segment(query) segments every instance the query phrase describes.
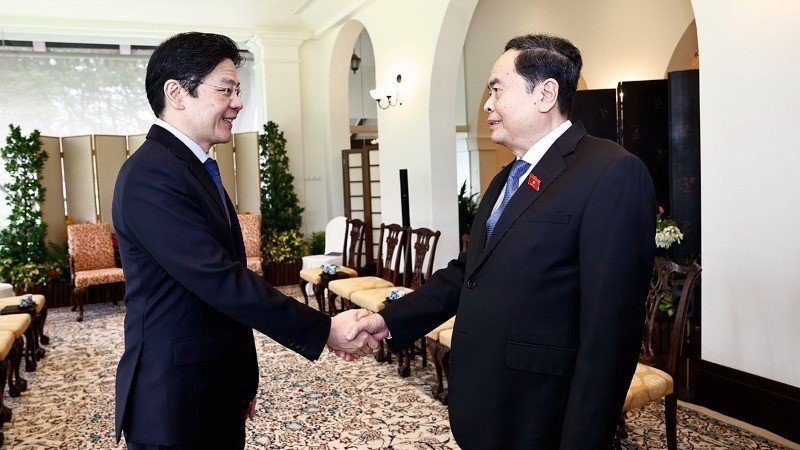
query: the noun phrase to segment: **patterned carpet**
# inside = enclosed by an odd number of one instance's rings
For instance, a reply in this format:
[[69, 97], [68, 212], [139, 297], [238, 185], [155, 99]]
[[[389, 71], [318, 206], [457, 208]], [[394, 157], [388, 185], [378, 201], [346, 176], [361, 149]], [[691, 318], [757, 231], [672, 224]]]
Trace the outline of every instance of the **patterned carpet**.
[[[347, 363], [326, 352], [318, 362], [309, 362], [256, 332], [261, 372], [257, 418], [247, 424], [247, 449], [305, 449], [309, 450], [356, 449], [458, 449], [448, 426], [447, 409], [428, 394], [435, 375], [431, 366], [422, 369], [419, 359], [414, 364], [410, 378], [399, 378], [395, 365], [380, 364], [370, 357]], [[51, 342], [37, 372], [22, 375], [28, 380], [29, 390], [16, 400], [5, 396], [6, 405], [13, 409], [13, 420], [2, 428], [6, 438], [4, 448], [19, 450], [65, 449], [125, 449], [124, 443], [116, 444], [113, 435], [115, 366], [122, 352], [124, 306], [100, 304], [86, 307], [86, 321], [75, 323], [75, 314], [64, 308], [50, 310], [46, 327]], [[679, 449], [718, 449], [722, 448], [781, 449], [785, 447], [731, 425], [679, 406]], [[638, 410], [628, 418], [630, 437], [623, 444], [626, 449], [666, 448], [662, 405], [656, 405]], [[284, 292], [300, 298], [297, 288], [287, 287]]]

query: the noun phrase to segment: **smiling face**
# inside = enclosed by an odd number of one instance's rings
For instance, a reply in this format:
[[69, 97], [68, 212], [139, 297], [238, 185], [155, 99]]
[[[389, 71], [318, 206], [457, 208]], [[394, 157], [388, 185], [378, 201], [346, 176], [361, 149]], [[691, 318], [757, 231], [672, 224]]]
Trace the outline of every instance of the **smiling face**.
[[543, 132], [545, 118], [538, 105], [537, 98], [541, 98], [540, 85], [535, 86], [531, 93], [528, 89], [525, 79], [515, 70], [515, 58], [519, 54], [518, 50], [511, 49], [502, 54], [494, 65], [488, 82], [489, 96], [484, 106], [484, 110], [488, 113], [488, 122], [492, 141], [505, 146], [520, 157], [537, 141], [546, 134], [547, 130]]
[[228, 95], [220, 88], [240, 86], [235, 65], [230, 59], [225, 59], [214, 68], [202, 81], [198, 86], [196, 92], [196, 97], [192, 97], [184, 88], [183, 104], [184, 108], [184, 125], [180, 130], [207, 152], [214, 144], [230, 142], [232, 136], [232, 123], [244, 105], [236, 92]]

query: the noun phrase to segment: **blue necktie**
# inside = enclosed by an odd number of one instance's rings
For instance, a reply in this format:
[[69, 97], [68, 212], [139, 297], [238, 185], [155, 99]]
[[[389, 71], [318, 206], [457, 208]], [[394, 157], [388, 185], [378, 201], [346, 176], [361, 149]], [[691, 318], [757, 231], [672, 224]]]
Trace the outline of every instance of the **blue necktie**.
[[223, 208], [224, 209], [229, 226], [231, 225], [229, 213], [227, 209], [226, 195], [222, 183], [221, 177], [217, 163], [214, 159], [209, 157], [204, 163], [204, 166], [211, 176], [216, 186], [222, 200]]
[[521, 159], [519, 159], [514, 162], [506, 183], [504, 196], [501, 203], [495, 212], [491, 215], [486, 224], [486, 242], [488, 242], [495, 227], [503, 211], [513, 195], [516, 191], [518, 189], [520, 176], [530, 167], [530, 164]]

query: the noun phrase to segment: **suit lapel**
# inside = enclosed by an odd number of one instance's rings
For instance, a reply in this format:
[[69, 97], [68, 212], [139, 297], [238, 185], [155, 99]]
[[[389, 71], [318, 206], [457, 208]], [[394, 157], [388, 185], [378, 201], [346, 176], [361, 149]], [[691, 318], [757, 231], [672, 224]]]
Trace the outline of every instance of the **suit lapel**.
[[177, 157], [187, 162], [193, 175], [203, 187], [214, 203], [217, 207], [218, 211], [223, 217], [225, 222], [227, 222], [225, 210], [226, 206], [224, 205], [214, 182], [210, 175], [194, 153], [182, 142], [170, 132], [154, 124], [148, 133], [147, 138], [157, 140], [163, 144]]
[[[539, 198], [567, 167], [565, 156], [574, 151], [578, 143], [586, 133], [585, 129], [580, 122], [576, 122], [561, 136], [554, 143], [545, 153], [542, 158], [530, 172], [540, 180], [539, 190], [534, 189], [525, 179], [510, 200], [495, 226], [491, 238], [479, 253], [471, 268], [470, 274], [481, 265], [486, 258], [498, 244], [515, 221]], [[493, 195], [494, 201], [487, 208], [489, 212], [480, 224], [485, 240], [486, 222], [499, 195], [500, 187], [504, 184], [510, 170], [510, 164], [501, 172], [504, 176], [498, 175], [493, 181], [497, 190]]]

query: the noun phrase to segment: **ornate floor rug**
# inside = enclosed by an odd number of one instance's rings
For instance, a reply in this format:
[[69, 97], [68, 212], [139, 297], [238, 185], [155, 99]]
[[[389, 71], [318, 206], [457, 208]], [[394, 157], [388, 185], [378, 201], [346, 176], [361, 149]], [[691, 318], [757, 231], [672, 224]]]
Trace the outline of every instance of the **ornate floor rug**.
[[[419, 358], [414, 362], [411, 377], [399, 378], [394, 364], [378, 363], [370, 356], [348, 364], [325, 351], [320, 361], [310, 362], [255, 332], [259, 355], [261, 377], [256, 419], [247, 423], [247, 449], [296, 449], [317, 450], [340, 449], [458, 449], [448, 426], [448, 409], [429, 395], [434, 376], [433, 366], [422, 367]], [[6, 448], [20, 450], [65, 449], [125, 449], [124, 443], [116, 444], [114, 437], [114, 385], [116, 365], [122, 353], [124, 306], [87, 305], [84, 323], [75, 323], [75, 314], [64, 308], [50, 310], [46, 329], [51, 341], [36, 373], [23, 373], [30, 389], [15, 400], [5, 395], [5, 404], [13, 409], [13, 419], [3, 427]], [[679, 449], [779, 449], [786, 448], [759, 436], [689, 409], [678, 406]], [[652, 405], [629, 415], [628, 424], [630, 436], [622, 445], [628, 449], [647, 449], [666, 448], [662, 405]], [[300, 299], [297, 288], [287, 287], [283, 291]]]

